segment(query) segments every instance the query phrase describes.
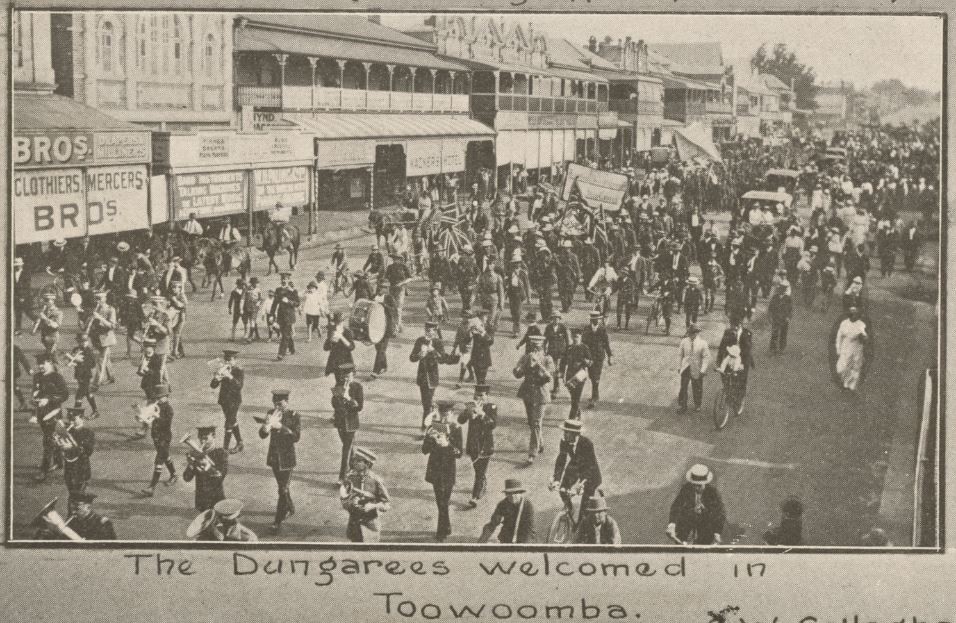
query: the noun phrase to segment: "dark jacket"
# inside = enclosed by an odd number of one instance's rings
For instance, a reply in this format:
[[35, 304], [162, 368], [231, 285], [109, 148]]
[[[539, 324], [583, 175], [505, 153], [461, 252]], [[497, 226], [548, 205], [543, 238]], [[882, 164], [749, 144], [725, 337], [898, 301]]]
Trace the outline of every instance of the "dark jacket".
[[38, 399], [46, 398], [49, 402], [43, 407], [38, 408], [37, 417], [41, 418], [61, 406], [69, 398], [69, 392], [66, 382], [59, 372], [54, 371], [49, 374], [39, 374], [34, 377], [34, 389]]
[[573, 377], [582, 369], [589, 369], [592, 363], [592, 356], [588, 347], [582, 343], [577, 345], [573, 344], [568, 348], [565, 360], [565, 380], [569, 379]]
[[563, 357], [568, 346], [571, 342], [569, 329], [562, 323], [560, 322], [555, 325], [550, 323], [544, 328], [545, 344], [545, 350], [551, 357], [556, 359]]
[[723, 361], [726, 356], [728, 347], [735, 344], [739, 345], [741, 353], [741, 360], [746, 369], [750, 369], [754, 364], [752, 352], [752, 333], [747, 328], [741, 328], [741, 333], [739, 343], [736, 334], [732, 328], [728, 326], [723, 335], [718, 350], [716, 361], [718, 364]]
[[579, 524], [574, 539], [574, 544], [621, 544], [621, 538], [620, 531], [616, 522], [613, 518], [608, 515], [602, 523], [596, 526], [593, 522], [590, 517], [586, 517]]
[[172, 423], [174, 415], [174, 411], [172, 406], [168, 401], [158, 403], [159, 411], [159, 415], [153, 421], [151, 427], [151, 437], [155, 445], [170, 444], [172, 439]]
[[192, 464], [187, 465], [183, 473], [183, 479], [188, 482], [195, 478], [196, 483], [194, 503], [196, 511], [205, 511], [214, 507], [216, 503], [225, 498], [224, 487], [224, 480], [227, 474], [228, 466], [228, 454], [224, 448], [213, 448], [206, 453], [214, 465], [214, 469], [207, 473], [194, 468]]
[[348, 390], [349, 398], [338, 394], [338, 388], [335, 389], [331, 402], [334, 413], [333, 417], [335, 427], [341, 432], [356, 432], [360, 426], [359, 414], [364, 406], [364, 391], [362, 385], [357, 382], [350, 382]]
[[267, 456], [266, 465], [283, 471], [293, 469], [296, 465], [296, 455], [295, 444], [299, 441], [301, 434], [301, 424], [299, 415], [295, 410], [287, 409], [282, 414], [280, 429], [276, 430], [260, 428], [259, 433], [260, 438], [264, 439], [271, 436]]
[[471, 365], [475, 368], [484, 369], [490, 368], [492, 364], [491, 346], [494, 344], [494, 336], [487, 332], [481, 335], [472, 335]]
[[[518, 543], [533, 543], [537, 540], [534, 525], [534, 508], [531, 500], [526, 495], [518, 505], [514, 505], [506, 498], [498, 503], [488, 524], [484, 526], [480, 542], [486, 542], [500, 524], [501, 528], [498, 537], [498, 541], [503, 544]], [[514, 534], [517, 526], [517, 535]]]
[[[294, 288], [284, 287], [281, 286], [275, 289], [275, 294], [271, 311], [271, 316], [275, 317], [277, 323], [290, 326], [294, 324], [296, 319], [296, 310], [300, 302], [298, 291]], [[287, 302], [282, 301], [283, 297], [287, 298]]]
[[428, 339], [423, 336], [417, 339], [410, 355], [410, 361], [418, 363], [416, 382], [419, 386], [434, 388], [439, 385], [439, 364], [444, 362], [448, 357], [444, 350], [443, 341], [437, 337], [431, 340], [433, 350], [424, 356], [421, 351]]
[[94, 512], [85, 518], [74, 517], [69, 526], [78, 534], [86, 540], [115, 540], [117, 537], [112, 522], [107, 518], [99, 515]]
[[609, 360], [612, 354], [606, 329], [602, 326], [598, 326], [596, 329], [590, 325], [582, 331], [582, 343], [588, 347], [594, 365], [599, 367], [603, 365], [606, 356]]
[[237, 366], [233, 366], [231, 372], [232, 378], [224, 378], [220, 380], [213, 378], [210, 384], [210, 388], [219, 388], [218, 404], [224, 407], [237, 407], [242, 404], [242, 389], [244, 385], [244, 371]]
[[714, 534], [720, 534], [723, 530], [726, 518], [724, 506], [720, 496], [716, 489], [709, 485], [705, 488], [702, 494], [702, 511], [698, 514], [695, 508], [695, 489], [692, 483], [684, 483], [671, 506], [669, 516], [669, 522], [675, 524], [677, 538], [683, 541], [688, 541], [692, 531], [697, 531], [693, 544], [713, 544]]
[[64, 451], [64, 474], [67, 482], [78, 480], [86, 481], [91, 478], [90, 456], [95, 450], [95, 434], [93, 430], [87, 427], [83, 427], [70, 432], [77, 445], [73, 449]]
[[497, 425], [498, 410], [496, 405], [491, 403], [485, 403], [480, 414], [472, 418], [473, 409], [467, 409], [458, 416], [458, 423], [462, 425], [469, 424], [465, 443], [465, 452], [473, 460], [490, 457], [494, 454], [494, 430]]
[[554, 466], [553, 480], [558, 481], [562, 487], [567, 488], [572, 486], [579, 480], [586, 480], [585, 487], [592, 490], [600, 486], [602, 482], [601, 472], [597, 461], [592, 440], [580, 434], [573, 450], [567, 440], [561, 439], [559, 453]]
[[792, 298], [786, 294], [776, 293], [770, 300], [768, 306], [768, 312], [772, 322], [777, 324], [789, 321], [792, 315]]
[[356, 345], [354, 335], [348, 327], [344, 327], [342, 333], [343, 338], [348, 342], [347, 346], [340, 341], [333, 341], [334, 329], [330, 328], [327, 335], [323, 348], [329, 353], [325, 369], [326, 376], [336, 371], [341, 364], [348, 363], [354, 363], [352, 352]]
[[433, 484], [453, 486], [456, 481], [456, 461], [462, 454], [462, 435], [461, 428], [456, 424], [449, 421], [449, 445], [445, 447], [440, 447], [432, 436], [425, 436], [422, 447], [422, 453], [428, 455], [428, 459], [425, 478], [426, 482]]

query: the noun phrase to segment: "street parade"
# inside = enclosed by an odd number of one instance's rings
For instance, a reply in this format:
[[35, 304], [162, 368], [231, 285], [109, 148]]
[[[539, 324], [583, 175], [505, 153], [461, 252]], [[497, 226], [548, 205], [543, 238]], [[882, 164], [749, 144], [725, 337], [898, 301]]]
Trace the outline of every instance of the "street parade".
[[682, 139], [648, 149], [589, 150], [555, 164], [475, 167], [461, 175], [407, 175], [389, 203], [370, 199], [351, 211], [351, 229], [321, 215], [307, 230], [281, 199], [254, 213], [220, 216], [184, 208], [177, 219], [110, 234], [64, 237], [16, 245], [13, 269], [12, 529], [15, 540], [294, 542], [839, 546], [888, 545], [879, 504], [892, 455], [896, 409], [909, 415], [920, 371], [936, 365], [935, 295], [940, 219], [940, 120], [921, 125], [879, 125], [822, 133], [814, 128], [766, 137], [714, 139], [718, 149], [690, 150]]

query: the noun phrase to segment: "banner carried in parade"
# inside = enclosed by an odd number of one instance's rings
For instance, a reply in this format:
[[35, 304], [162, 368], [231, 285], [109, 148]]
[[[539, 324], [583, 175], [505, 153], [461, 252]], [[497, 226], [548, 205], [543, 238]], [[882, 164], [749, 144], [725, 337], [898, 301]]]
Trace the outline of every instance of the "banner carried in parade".
[[569, 164], [561, 197], [565, 202], [569, 199], [572, 188], [577, 184], [583, 200], [593, 209], [602, 208], [606, 211], [619, 211], [629, 184], [628, 179], [626, 175], [593, 169], [573, 163]]

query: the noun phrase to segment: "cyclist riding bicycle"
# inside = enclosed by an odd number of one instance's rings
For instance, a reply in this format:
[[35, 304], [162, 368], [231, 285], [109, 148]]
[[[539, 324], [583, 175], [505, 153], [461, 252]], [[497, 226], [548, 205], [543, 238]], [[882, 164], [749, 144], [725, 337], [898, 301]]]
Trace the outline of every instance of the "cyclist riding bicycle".
[[745, 367], [741, 355], [740, 347], [735, 344], [727, 347], [724, 359], [717, 365], [716, 369], [721, 375], [727, 398], [735, 408], [736, 415], [740, 415], [743, 410], [743, 404], [746, 387]]

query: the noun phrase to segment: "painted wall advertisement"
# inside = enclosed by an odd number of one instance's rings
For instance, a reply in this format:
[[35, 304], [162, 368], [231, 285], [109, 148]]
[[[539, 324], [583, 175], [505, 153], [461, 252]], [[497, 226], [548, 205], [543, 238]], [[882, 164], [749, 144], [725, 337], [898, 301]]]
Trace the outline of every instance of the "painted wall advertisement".
[[273, 209], [278, 202], [285, 206], [304, 206], [308, 201], [308, 169], [304, 167], [283, 167], [285, 168], [257, 169], [253, 171], [255, 194], [254, 210], [260, 210]]
[[13, 185], [15, 220], [15, 244], [21, 244], [107, 233], [113, 233], [148, 227], [149, 219], [147, 204], [148, 182], [145, 164], [107, 167], [93, 167], [86, 169], [55, 169], [15, 171]]
[[24, 132], [14, 136], [13, 149], [14, 164], [16, 168], [39, 168], [85, 166], [101, 164], [141, 163], [148, 162], [151, 154], [150, 133], [137, 131], [102, 132], [84, 131], [47, 131], [43, 132]]
[[245, 171], [228, 171], [226, 172], [199, 174], [177, 174], [173, 186], [174, 201], [176, 218], [182, 220], [189, 218], [189, 213], [195, 213], [198, 218], [225, 215], [246, 212]]

